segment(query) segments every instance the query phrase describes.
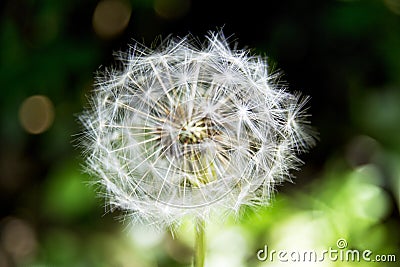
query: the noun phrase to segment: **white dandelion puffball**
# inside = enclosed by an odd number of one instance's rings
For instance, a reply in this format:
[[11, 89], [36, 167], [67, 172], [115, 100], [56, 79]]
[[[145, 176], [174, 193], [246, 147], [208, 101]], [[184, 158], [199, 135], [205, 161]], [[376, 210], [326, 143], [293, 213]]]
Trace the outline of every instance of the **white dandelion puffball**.
[[290, 177], [289, 171], [302, 163], [295, 155], [308, 149], [314, 142], [305, 108], [307, 97], [289, 93], [284, 86], [277, 83], [277, 76], [269, 74], [266, 58], [251, 55], [245, 50], [232, 50], [222, 33], [210, 33], [205, 43], [198, 46], [190, 36], [177, 39], [170, 38], [154, 51], [136, 44], [128, 53], [119, 53], [120, 69], [114, 68], [103, 71], [97, 79], [95, 91], [90, 100], [91, 107], [79, 117], [85, 128], [82, 143], [86, 150], [85, 155], [88, 169], [103, 189], [110, 207], [123, 210], [134, 220], [168, 227], [188, 215], [206, 218], [215, 210], [237, 212], [242, 205], [257, 205], [267, 203], [274, 185]]

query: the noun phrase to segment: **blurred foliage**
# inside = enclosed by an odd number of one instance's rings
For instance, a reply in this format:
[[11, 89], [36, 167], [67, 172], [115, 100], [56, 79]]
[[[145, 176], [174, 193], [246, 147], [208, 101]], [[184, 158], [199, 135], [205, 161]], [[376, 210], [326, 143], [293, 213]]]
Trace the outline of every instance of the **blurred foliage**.
[[[0, 133], [0, 267], [25, 266], [113, 266], [117, 267], [190, 266], [193, 238], [191, 221], [184, 222], [174, 233], [155, 233], [143, 226], [132, 227], [127, 220], [121, 223], [115, 220], [123, 214], [104, 210], [104, 199], [95, 195], [95, 189], [89, 186], [91, 178], [82, 173], [80, 151], [73, 147], [80, 130], [75, 117], [86, 103], [85, 95], [90, 93], [94, 74], [99, 67], [113, 64], [112, 51], [125, 50], [132, 38], [150, 45], [156, 37], [171, 34], [184, 35], [189, 32], [199, 36], [223, 26], [226, 35], [236, 34], [232, 41], [238, 40], [239, 47], [248, 46], [269, 57], [274, 68], [285, 70], [285, 79], [291, 88], [312, 96], [311, 109], [314, 124], [320, 133], [320, 144], [304, 157], [306, 164], [296, 175], [295, 184], [287, 183], [279, 187], [270, 207], [243, 211], [242, 219], [227, 218], [221, 222], [219, 217], [208, 226], [207, 266], [366, 266], [365, 262], [328, 261], [307, 263], [260, 262], [255, 254], [266, 245], [271, 249], [301, 250], [337, 248], [337, 239], [346, 238], [349, 248], [361, 250], [370, 249], [374, 254], [395, 254], [397, 262], [377, 263], [369, 262], [368, 266], [398, 266], [400, 256], [400, 0], [295, 1], [266, 1], [265, 8], [253, 0], [234, 5], [231, 1], [149, 0], [107, 0], [107, 8], [101, 9], [98, 1], [9, 0], [0, 2], [0, 121], [2, 126]], [[43, 95], [51, 99], [55, 120], [48, 130], [36, 135], [28, 133], [20, 123], [21, 104], [31, 95]], [[99, 12], [100, 23], [94, 21], [94, 12]], [[106, 27], [106, 34], [101, 34], [102, 27]]]

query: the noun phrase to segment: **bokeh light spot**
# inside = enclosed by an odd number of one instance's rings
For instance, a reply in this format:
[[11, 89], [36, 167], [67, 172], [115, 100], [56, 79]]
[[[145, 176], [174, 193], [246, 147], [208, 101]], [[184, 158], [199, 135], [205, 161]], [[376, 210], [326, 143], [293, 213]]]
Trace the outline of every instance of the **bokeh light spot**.
[[33, 256], [37, 248], [37, 242], [33, 228], [29, 224], [22, 220], [14, 217], [5, 218], [5, 222], [2, 231], [1, 241], [4, 248], [16, 261], [22, 262], [28, 259]]
[[354, 167], [360, 166], [368, 164], [372, 161], [374, 156], [379, 150], [379, 143], [374, 139], [368, 136], [361, 135], [354, 137], [348, 145], [346, 151], [346, 158], [350, 165]]
[[54, 118], [54, 109], [53, 105], [51, 101], [48, 97], [41, 95], [36, 95], [28, 98], [23, 102], [20, 108], [19, 113], [19, 117], [21, 124], [25, 130], [29, 133], [34, 134], [38, 134], [42, 133], [48, 129], [52, 125]]
[[183, 16], [189, 11], [190, 7], [190, 0], [155, 0], [154, 5], [154, 9], [157, 14], [161, 17], [167, 19], [175, 19], [179, 18]]
[[130, 19], [131, 13], [131, 7], [127, 1], [119, 0], [103, 0], [98, 3], [94, 11], [93, 16], [92, 23], [94, 30], [98, 36], [105, 39], [109, 39], [115, 37], [124, 31], [128, 24]]
[[400, 0], [384, 0], [384, 2], [388, 9], [392, 11], [394, 13], [398, 15], [400, 15]]
[[12, 265], [9, 264], [9, 260], [7, 258], [7, 254], [6, 256], [5, 252], [2, 251], [0, 247], [0, 266], [4, 267], [8, 267]]

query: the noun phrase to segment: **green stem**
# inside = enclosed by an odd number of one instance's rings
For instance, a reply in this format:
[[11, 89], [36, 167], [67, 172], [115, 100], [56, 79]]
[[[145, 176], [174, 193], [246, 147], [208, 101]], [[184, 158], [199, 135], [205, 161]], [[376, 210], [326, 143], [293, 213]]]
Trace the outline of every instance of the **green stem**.
[[203, 219], [197, 218], [195, 224], [195, 253], [194, 266], [197, 267], [204, 267], [205, 255], [205, 223]]

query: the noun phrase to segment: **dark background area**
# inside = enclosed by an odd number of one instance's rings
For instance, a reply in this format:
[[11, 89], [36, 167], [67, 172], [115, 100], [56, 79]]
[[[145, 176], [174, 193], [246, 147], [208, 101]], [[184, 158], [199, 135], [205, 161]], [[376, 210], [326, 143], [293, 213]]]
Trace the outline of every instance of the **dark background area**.
[[[14, 0], [0, 2], [0, 266], [149, 266], [187, 266], [190, 262], [190, 240], [171, 238], [170, 234], [150, 235], [155, 241], [149, 245], [143, 243], [148, 233], [140, 227], [127, 231], [128, 225], [114, 219], [121, 213], [105, 213], [104, 203], [87, 184], [91, 178], [82, 173], [80, 150], [74, 147], [76, 136], [80, 130], [76, 117], [87, 103], [86, 96], [91, 92], [95, 72], [103, 67], [116, 64], [112, 52], [128, 49], [134, 39], [150, 47], [170, 35], [183, 36], [190, 33], [202, 40], [209, 30], [222, 30], [234, 46], [251, 49], [252, 53], [268, 56], [272, 70], [281, 71], [290, 91], [299, 91], [311, 97], [309, 111], [312, 115], [312, 123], [318, 131], [320, 140], [317, 146], [301, 157], [305, 162], [303, 170], [295, 173], [295, 183], [286, 183], [280, 187], [272, 206], [262, 210], [258, 216], [250, 212], [244, 220], [219, 227], [230, 230], [236, 223], [247, 235], [246, 252], [237, 264], [225, 266], [260, 266], [255, 257], [256, 248], [278, 239], [281, 227], [301, 214], [318, 211], [323, 213], [321, 220], [333, 223], [330, 234], [320, 234], [319, 221], [312, 216], [298, 224], [299, 230], [305, 225], [316, 225], [317, 230], [307, 236], [319, 244], [331, 245], [343, 235], [356, 248], [369, 248], [379, 252], [396, 254], [399, 262], [400, 218], [399, 213], [400, 173], [400, 0], [295, 1], [240, 1], [151, 0], [55, 1]], [[291, 240], [301, 247], [301, 236]], [[210, 266], [219, 266], [212, 263], [213, 255], [210, 251]], [[338, 263], [320, 266], [343, 266]], [[395, 262], [383, 266], [396, 266]]]

